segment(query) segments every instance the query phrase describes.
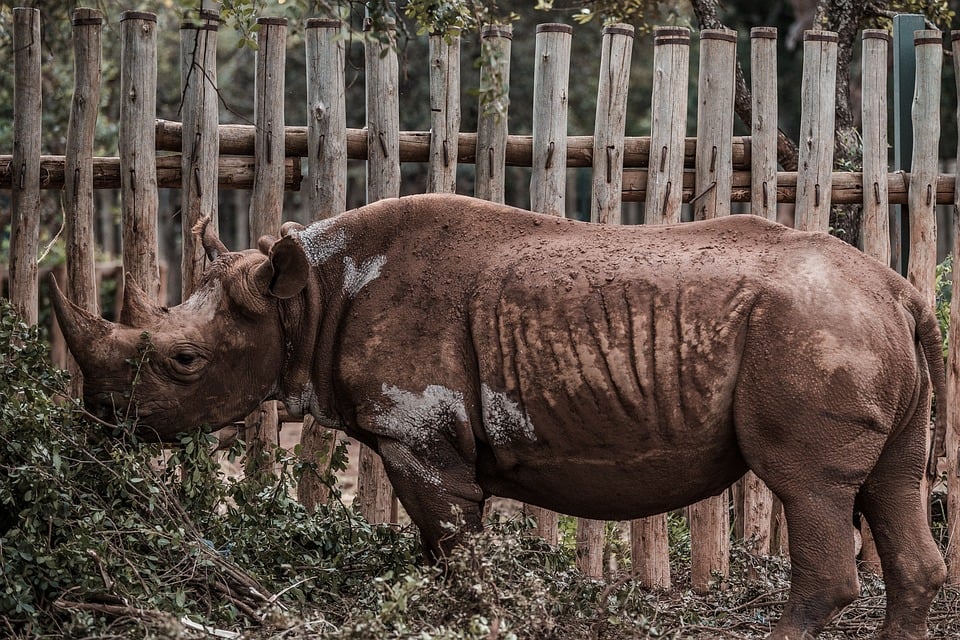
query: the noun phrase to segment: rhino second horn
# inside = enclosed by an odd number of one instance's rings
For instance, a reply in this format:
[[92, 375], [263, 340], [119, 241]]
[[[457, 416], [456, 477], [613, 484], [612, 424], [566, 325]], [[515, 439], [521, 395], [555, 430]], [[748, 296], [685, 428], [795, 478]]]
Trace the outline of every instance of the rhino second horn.
[[162, 317], [162, 311], [139, 286], [131, 274], [126, 273], [124, 281], [123, 301], [120, 316], [120, 323], [129, 327], [146, 328], [151, 326]]
[[94, 347], [100, 344], [112, 333], [113, 324], [98, 315], [86, 311], [67, 299], [60, 289], [55, 278], [51, 272], [50, 277], [50, 286], [52, 302], [57, 319], [69, 348], [83, 371], [90, 370], [94, 356]]

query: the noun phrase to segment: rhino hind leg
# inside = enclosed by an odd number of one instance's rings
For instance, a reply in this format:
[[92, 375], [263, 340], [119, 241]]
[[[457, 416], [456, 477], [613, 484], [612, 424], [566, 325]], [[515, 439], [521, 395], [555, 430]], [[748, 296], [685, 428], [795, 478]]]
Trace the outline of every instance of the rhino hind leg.
[[485, 496], [475, 480], [475, 470], [458, 456], [448, 443], [439, 442], [428, 452], [420, 452], [397, 440], [381, 439], [379, 449], [387, 473], [398, 499], [414, 523], [419, 527], [425, 553], [432, 562], [441, 561], [468, 534], [481, 532], [482, 518]]
[[931, 603], [946, 578], [946, 568], [928, 527], [926, 511], [921, 492], [921, 480], [925, 467], [925, 444], [926, 412], [916, 412], [910, 426], [891, 440], [860, 492], [859, 502], [874, 534], [882, 565], [887, 595], [887, 607], [885, 621], [879, 637], [888, 640], [913, 640], [927, 637], [926, 620]]

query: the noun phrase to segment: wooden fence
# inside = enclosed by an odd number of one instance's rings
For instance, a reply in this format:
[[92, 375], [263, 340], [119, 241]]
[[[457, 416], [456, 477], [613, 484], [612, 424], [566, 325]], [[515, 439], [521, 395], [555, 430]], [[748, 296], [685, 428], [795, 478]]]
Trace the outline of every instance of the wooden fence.
[[[431, 132], [399, 131], [398, 63], [391, 39], [366, 41], [367, 127], [346, 128], [342, 26], [335, 20], [311, 19], [306, 24], [308, 126], [283, 126], [286, 20], [259, 19], [254, 126], [219, 125], [216, 92], [217, 15], [206, 11], [181, 26], [183, 123], [156, 121], [156, 16], [130, 11], [120, 15], [122, 103], [118, 157], [93, 158], [93, 138], [100, 85], [101, 12], [78, 8], [73, 17], [76, 73], [66, 157], [40, 155], [40, 21], [37, 9], [14, 9], [15, 120], [13, 156], [0, 156], [0, 188], [12, 190], [13, 222], [9, 278], [11, 297], [30, 321], [37, 322], [37, 231], [39, 189], [63, 189], [66, 220], [68, 296], [96, 312], [92, 192], [103, 188], [122, 189], [123, 265], [154, 296], [158, 296], [157, 187], [182, 188], [184, 296], [193, 290], [203, 266], [203, 252], [189, 231], [201, 214], [217, 212], [217, 189], [252, 189], [249, 223], [252, 238], [279, 230], [283, 190], [304, 189], [311, 210], [332, 216], [346, 208], [346, 160], [366, 160], [368, 201], [399, 195], [401, 162], [427, 162], [430, 191], [454, 191], [457, 163], [475, 164], [475, 196], [503, 202], [505, 166], [531, 166], [530, 208], [564, 216], [568, 167], [592, 167], [591, 218], [600, 223], [619, 224], [624, 201], [642, 202], [646, 224], [679, 222], [685, 207], [698, 219], [730, 214], [736, 202], [758, 215], [776, 219], [778, 203], [795, 203], [798, 228], [826, 231], [833, 204], [861, 204], [864, 208], [863, 247], [883, 262], [890, 263], [889, 204], [909, 204], [912, 243], [908, 276], [933, 305], [936, 260], [934, 206], [958, 202], [955, 176], [937, 174], [942, 33], [933, 30], [916, 32], [917, 79], [913, 116], [915, 133], [912, 173], [888, 172], [886, 86], [888, 35], [880, 31], [863, 32], [863, 172], [833, 171], [836, 34], [812, 30], [805, 34], [799, 172], [778, 171], [776, 151], [777, 93], [775, 28], [751, 30], [752, 123], [750, 137], [733, 136], [734, 71], [737, 33], [721, 29], [700, 31], [696, 137], [685, 136], [691, 31], [674, 27], [655, 29], [651, 59], [654, 68], [650, 136], [625, 137], [626, 99], [635, 31], [627, 24], [604, 28], [594, 135], [567, 136], [567, 104], [572, 28], [548, 23], [537, 27], [533, 127], [531, 136], [509, 135], [508, 95], [495, 95], [481, 105], [476, 133], [461, 132], [459, 39], [455, 37], [430, 37]], [[731, 503], [738, 532], [764, 553], [786, 545], [774, 498], [751, 473], [733, 491], [689, 507], [693, 587], [703, 591], [728, 572]], [[665, 515], [631, 522], [634, 570], [647, 585], [670, 587]], [[364, 450], [360, 459], [359, 504], [371, 522], [396, 520], [397, 506], [377, 457]], [[489, 24], [481, 33], [490, 64], [479, 70], [485, 87], [509, 79], [512, 28]], [[960, 478], [957, 474], [960, 412], [955, 411], [948, 429], [947, 492], [952, 540], [960, 540]], [[604, 524], [582, 519], [577, 532], [578, 562], [586, 574], [602, 575]], [[278, 411], [272, 402], [246, 419], [247, 439], [264, 447], [276, 438]], [[331, 438], [309, 419], [304, 423], [304, 449], [311, 454]], [[541, 535], [554, 544], [557, 539], [557, 515], [533, 509]], [[960, 368], [953, 348], [949, 357], [949, 405], [956, 407], [960, 392]], [[953, 296], [951, 344], [960, 345], [960, 296]], [[951, 581], [960, 583], [960, 555], [955, 544], [948, 548]], [[307, 175], [301, 175], [299, 158], [307, 158]], [[953, 33], [954, 54], [960, 54], [957, 31]], [[955, 255], [960, 249], [960, 233], [955, 232]]]

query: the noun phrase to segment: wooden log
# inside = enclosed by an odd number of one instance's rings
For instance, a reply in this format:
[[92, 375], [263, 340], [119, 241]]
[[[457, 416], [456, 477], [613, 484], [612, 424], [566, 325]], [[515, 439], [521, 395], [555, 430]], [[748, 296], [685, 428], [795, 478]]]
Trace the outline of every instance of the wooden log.
[[[947, 368], [947, 397], [944, 404], [951, 409], [947, 414], [946, 432], [947, 512], [948, 538], [951, 542], [946, 549], [947, 581], [949, 585], [960, 585], [960, 295], [952, 295], [950, 305], [949, 346]], [[955, 186], [954, 205], [952, 218], [953, 238], [952, 254], [953, 264], [951, 279], [954, 292], [960, 292], [960, 250], [960, 186]], [[960, 91], [960, 31], [951, 31], [951, 38], [955, 79], [958, 91]], [[960, 125], [960, 105], [955, 118]], [[958, 146], [958, 166], [960, 166], [960, 146]], [[938, 415], [936, 420], [943, 420], [944, 416]]]
[[917, 71], [912, 112], [913, 136], [913, 151], [908, 196], [908, 205], [910, 213], [910, 240], [911, 244], [907, 277], [923, 296], [930, 308], [935, 307], [936, 253], [937, 249], [934, 187], [938, 173], [938, 146], [940, 130], [939, 110], [942, 57], [942, 36], [940, 31], [924, 30], [915, 32], [916, 67]]
[[[680, 221], [683, 172], [687, 146], [685, 137], [688, 81], [689, 73], [689, 29], [682, 27], [657, 27], [654, 32], [654, 60], [651, 115], [651, 138], [648, 152], [648, 172], [645, 190], [645, 221], [650, 224], [676, 223]], [[653, 164], [649, 162], [652, 152]]]
[[[220, 189], [251, 189], [253, 185], [255, 162], [254, 156], [219, 156], [218, 162], [219, 183]], [[94, 189], [121, 189], [120, 157], [94, 157], [92, 165]], [[65, 156], [42, 155], [40, 159], [40, 172], [39, 183], [41, 189], [61, 190], [65, 188]], [[156, 157], [157, 183], [160, 188], [178, 189], [182, 182], [181, 155], [170, 155]], [[301, 178], [298, 161], [293, 158], [286, 158], [284, 164], [284, 190], [298, 190]], [[12, 155], [0, 155], [0, 188], [11, 188], [13, 167]]]
[[863, 188], [865, 196], [863, 203], [862, 243], [864, 252], [888, 266], [891, 262], [891, 253], [889, 229], [889, 203], [887, 175], [888, 167], [888, 146], [887, 135], [888, 117], [887, 94], [887, 56], [890, 38], [886, 30], [868, 29], [863, 31], [862, 48], [862, 130], [863, 152]]
[[[307, 21], [305, 36], [308, 131], [308, 184], [307, 195], [309, 215], [315, 219], [328, 218], [343, 211], [346, 206], [346, 180], [347, 170], [345, 84], [344, 80], [345, 48], [340, 20], [311, 19]], [[329, 468], [337, 443], [336, 432], [323, 426], [307, 414], [303, 420], [300, 457], [317, 468], [317, 473], [305, 473], [297, 487], [299, 501], [310, 511], [329, 499], [329, 489], [322, 479]]]
[[630, 524], [631, 530], [631, 552], [633, 572], [636, 577], [646, 587], [659, 590], [669, 590], [671, 586], [671, 578], [669, 562], [669, 540], [666, 513], [655, 516], [632, 520]]
[[427, 191], [432, 192], [456, 193], [456, 186], [459, 132], [461, 123], [460, 86], [460, 46], [459, 29], [447, 34], [432, 34], [429, 38], [429, 50], [430, 68], [429, 73], [430, 95], [431, 137], [427, 184]]
[[630, 65], [635, 28], [626, 24], [616, 24], [604, 27], [601, 54], [600, 71], [594, 133], [592, 194], [591, 201], [591, 221], [615, 224], [621, 224], [622, 178], [626, 112]]
[[804, 33], [804, 55], [801, 96], [801, 127], [799, 151], [799, 171], [800, 177], [797, 190], [796, 227], [803, 230], [828, 232], [831, 201], [831, 187], [835, 126], [835, 94], [838, 36], [835, 32], [810, 30]]
[[[220, 153], [231, 155], [251, 155], [254, 151], [255, 128], [251, 125], [221, 124], [220, 129]], [[400, 131], [399, 136], [399, 162], [429, 162], [430, 131]], [[532, 167], [532, 135], [508, 135], [503, 160], [507, 166]], [[593, 167], [593, 136], [567, 136], [567, 168]], [[629, 168], [647, 167], [651, 148], [651, 139], [645, 136], [624, 138], [623, 166]], [[157, 149], [161, 151], [180, 151], [182, 125], [176, 121], [157, 120]], [[308, 132], [305, 126], [286, 126], [285, 131], [285, 155], [295, 157], [308, 157]], [[367, 160], [367, 129], [346, 128], [348, 159]], [[749, 136], [735, 136], [733, 140], [733, 165], [735, 170], [748, 170], [751, 164], [751, 144]], [[458, 162], [475, 164], [478, 133], [460, 132], [458, 139]], [[694, 168], [697, 139], [689, 136], [683, 140], [683, 167]]]
[[38, 260], [40, 213], [39, 194], [40, 190], [41, 96], [41, 63], [40, 10], [31, 8], [14, 7], [13, 41], [14, 111], [16, 115], [13, 123], [14, 143], [11, 174], [17, 176], [12, 182], [12, 207], [10, 249], [9, 287], [10, 300], [27, 324], [36, 324], [38, 320]]
[[[531, 210], [559, 216], [565, 216], [567, 137], [568, 90], [572, 28], [568, 25], [554, 23], [538, 24], [536, 33], [532, 133], [533, 140], [530, 191]], [[558, 514], [531, 504], [525, 509], [536, 520], [536, 531], [550, 546], [556, 546], [559, 540]]]
[[701, 33], [699, 85], [697, 119], [697, 149], [695, 194], [693, 202], [694, 217], [699, 220], [730, 215], [730, 194], [732, 180], [731, 147], [733, 124], [734, 83], [736, 58], [736, 32], [726, 29], [704, 29]]
[[[66, 253], [66, 294], [69, 299], [88, 312], [99, 315], [96, 274], [93, 169], [94, 142], [101, 84], [101, 36], [103, 17], [99, 10], [78, 7], [72, 14], [74, 56], [74, 89], [67, 133], [63, 198]], [[71, 395], [78, 398], [82, 396], [83, 374], [72, 357], [67, 356], [66, 366], [71, 375], [70, 386]]]
[[570, 54], [573, 28], [564, 24], [548, 23], [537, 25], [535, 49], [534, 96], [532, 123], [533, 144], [532, 155], [532, 175], [530, 185], [530, 195], [531, 209], [537, 212], [561, 216], [565, 215], [568, 93]]
[[756, 27], [751, 30], [751, 80], [752, 84], [751, 161], [751, 213], [776, 221], [777, 217], [776, 197], [777, 159], [778, 88], [777, 83], [777, 29], [772, 27]]
[[201, 10], [196, 20], [184, 21], [180, 27], [181, 48], [180, 53], [183, 126], [182, 151], [181, 222], [182, 238], [181, 263], [182, 299], [186, 300], [198, 286], [207, 263], [205, 252], [193, 229], [201, 218], [209, 217], [213, 229], [219, 233], [218, 198], [218, 179], [219, 115], [216, 60], [219, 17], [216, 10]]
[[[395, 46], [395, 25], [392, 18], [387, 18], [386, 40], [366, 39], [365, 46], [367, 145], [369, 155], [367, 163], [367, 202], [373, 202], [380, 199], [398, 197], [400, 188], [398, 62]], [[396, 499], [379, 455], [361, 444], [357, 497], [361, 512], [370, 523], [376, 524], [394, 521]], [[371, 25], [369, 18], [364, 26], [368, 31]]]
[[[474, 160], [476, 165], [475, 182], [475, 197], [500, 203], [504, 202], [505, 169], [508, 129], [510, 58], [512, 39], [512, 25], [484, 25], [481, 34], [482, 59], [488, 63], [481, 67], [478, 127]], [[460, 134], [458, 147], [462, 146], [466, 136]], [[465, 158], [458, 148], [458, 157]], [[404, 143], [401, 135], [401, 149]]]
[[345, 45], [342, 36], [342, 25], [339, 20], [311, 19], [307, 21], [305, 41], [307, 74], [308, 144], [308, 186], [306, 195], [310, 217], [317, 220], [341, 213], [346, 207], [347, 140], [344, 69], [345, 65]]
[[154, 13], [127, 11], [121, 14], [121, 94], [119, 133], [122, 211], [122, 257], [125, 273], [129, 273], [153, 301], [158, 302], [160, 283], [158, 259], [158, 202], [155, 145], [156, 98], [157, 90], [157, 21]]
[[[250, 244], [255, 247], [263, 236], [279, 236], [283, 207], [284, 141], [284, 104], [287, 21], [283, 18], [258, 18], [254, 96], [255, 144], [255, 172], [249, 212]], [[273, 455], [279, 445], [280, 424], [277, 411], [277, 401], [268, 401], [245, 418], [244, 437], [247, 446], [245, 472], [248, 477], [263, 479], [273, 476], [277, 471]]]

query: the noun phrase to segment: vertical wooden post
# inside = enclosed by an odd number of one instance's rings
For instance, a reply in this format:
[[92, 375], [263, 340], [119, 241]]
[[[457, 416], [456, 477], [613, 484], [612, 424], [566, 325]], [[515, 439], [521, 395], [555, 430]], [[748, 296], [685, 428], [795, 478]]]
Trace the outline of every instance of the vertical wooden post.
[[[536, 33], [532, 135], [532, 173], [530, 185], [531, 210], [559, 216], [565, 216], [568, 91], [572, 27], [564, 24], [549, 23], [538, 25]], [[536, 521], [536, 531], [548, 544], [555, 546], [558, 542], [558, 514], [533, 505], [527, 505], [526, 510]]]
[[181, 261], [182, 299], [186, 300], [198, 286], [206, 264], [206, 256], [201, 243], [193, 232], [193, 227], [201, 218], [210, 216], [214, 231], [219, 230], [218, 213], [218, 188], [219, 116], [216, 57], [219, 17], [216, 11], [201, 9], [196, 21], [184, 21], [180, 28], [181, 43], [182, 131], [182, 151], [181, 158], [182, 180], [181, 194], [182, 257]]
[[593, 152], [593, 179], [591, 205], [591, 220], [595, 222], [621, 224], [622, 179], [626, 110], [634, 31], [632, 25], [616, 24], [603, 28], [603, 36], [596, 113]]
[[460, 46], [459, 29], [449, 34], [433, 34], [429, 36], [431, 137], [428, 170], [428, 192], [456, 193], [456, 185], [459, 133], [461, 121], [460, 88]]
[[[255, 173], [249, 213], [250, 243], [255, 247], [261, 235], [279, 235], [282, 218], [285, 152], [284, 103], [287, 21], [283, 18], [261, 18], [256, 19], [260, 29], [257, 35], [258, 48], [256, 56], [255, 81]], [[246, 474], [251, 477], [261, 477], [274, 472], [273, 453], [279, 442], [279, 422], [276, 401], [267, 401], [245, 419], [244, 436], [247, 446]]]
[[[946, 427], [947, 511], [948, 537], [950, 542], [946, 550], [946, 559], [948, 574], [947, 582], [951, 585], [960, 585], [960, 295], [952, 295], [950, 306], [949, 350], [947, 368], [947, 397], [944, 402], [950, 409]], [[955, 185], [954, 205], [952, 213], [953, 235], [952, 257], [953, 261], [952, 278], [953, 292], [960, 292], [960, 224], [960, 180]], [[960, 91], [960, 31], [951, 31], [954, 72], [958, 91]], [[960, 125], [960, 105], [955, 116]], [[960, 166], [960, 146], [958, 146], [958, 166]], [[944, 419], [938, 415], [937, 420]]]
[[[770, 27], [754, 27], [751, 31], [751, 75], [752, 91], [751, 154], [751, 213], [776, 222], [777, 216], [777, 115], [778, 111], [777, 94], [777, 29]], [[765, 555], [771, 552], [771, 534], [774, 501], [772, 493], [753, 472], [749, 471], [740, 482], [739, 498], [734, 501], [739, 514], [738, 532], [745, 540], [752, 541], [754, 551], [758, 554]]]
[[308, 119], [308, 177], [307, 198], [311, 219], [328, 218], [343, 211], [346, 206], [346, 183], [347, 161], [345, 88], [344, 74], [345, 46], [341, 34], [341, 21], [328, 19], [308, 19], [306, 27], [305, 44], [306, 48]]
[[[751, 31], [751, 83], [752, 105], [751, 142], [751, 213], [776, 222], [777, 216], [777, 134], [778, 112], [777, 55], [777, 29], [773, 27], [754, 27]], [[761, 531], [753, 530], [769, 538], [769, 520], [764, 535]]]
[[561, 216], [565, 215], [566, 163], [569, 70], [572, 27], [564, 24], [548, 23], [537, 25], [535, 49], [534, 99], [532, 123], [532, 158], [533, 170], [530, 186], [531, 209], [538, 212]]
[[[654, 30], [653, 82], [651, 100], [651, 137], [647, 187], [645, 205], [645, 222], [649, 224], [668, 224], [680, 222], [681, 215], [683, 168], [685, 149], [686, 120], [689, 68], [689, 29], [682, 27], [659, 27]], [[669, 566], [667, 565], [667, 581], [663, 586], [669, 589]]]
[[930, 308], [935, 307], [936, 241], [936, 183], [938, 175], [938, 148], [940, 129], [939, 110], [942, 58], [942, 33], [935, 30], [922, 30], [915, 33], [914, 42], [916, 50], [917, 72], [912, 111], [913, 139], [913, 150], [908, 191], [908, 207], [910, 214], [910, 250], [907, 277], [923, 296]]
[[506, 143], [508, 131], [509, 96], [506, 89], [509, 85], [512, 26], [495, 24], [484, 26], [481, 32], [483, 59], [489, 63], [481, 67], [480, 82], [481, 93], [477, 135], [475, 193], [476, 197], [500, 203], [504, 203], [504, 182]]
[[697, 142], [693, 206], [695, 219], [701, 220], [729, 215], [732, 178], [732, 146], [734, 87], [737, 36], [735, 31], [724, 29], [703, 29], [700, 35], [700, 63], [697, 120]]
[[41, 140], [41, 61], [40, 10], [31, 8], [15, 7], [14, 12], [14, 35], [13, 39], [14, 61], [14, 144], [12, 160], [12, 226], [11, 230], [9, 284], [11, 302], [28, 324], [36, 324], [38, 319], [38, 274], [40, 170]]
[[[385, 40], [368, 39], [365, 43], [366, 103], [368, 139], [367, 186], [367, 202], [398, 197], [400, 190], [398, 66], [393, 19], [387, 17]], [[370, 523], [378, 524], [395, 520], [396, 500], [381, 460], [374, 452], [365, 446], [361, 446], [357, 497], [361, 512]], [[369, 18], [363, 27], [368, 31], [371, 24]]]
[[[626, 108], [634, 28], [623, 23], [604, 27], [603, 34], [593, 150], [593, 184], [591, 202], [591, 220], [595, 222], [621, 224], [622, 177]], [[603, 521], [580, 518], [577, 529], [577, 565], [581, 572], [590, 577], [602, 578], [605, 525]]]
[[[308, 129], [308, 166], [307, 199], [309, 214], [312, 219], [328, 218], [340, 213], [346, 208], [346, 180], [347, 164], [345, 86], [344, 78], [345, 48], [341, 33], [341, 21], [328, 19], [308, 19], [305, 32]], [[301, 458], [319, 467], [329, 465], [336, 443], [336, 432], [325, 428], [308, 415], [304, 417], [301, 435]], [[298, 499], [309, 511], [327, 501], [329, 493], [319, 474], [308, 473], [303, 476], [298, 486]]]
[[[654, 30], [653, 83], [651, 101], [651, 140], [645, 208], [645, 224], [669, 224], [681, 222], [681, 211], [689, 68], [689, 29], [682, 27], [659, 27]], [[669, 561], [669, 541], [666, 513], [631, 521], [631, 555], [634, 574], [646, 587], [669, 590], [672, 584]]]
[[802, 230], [827, 232], [829, 228], [835, 125], [835, 95], [838, 36], [834, 32], [810, 30], [804, 33], [804, 55], [801, 96], [801, 125], [796, 202], [796, 227]]
[[[94, 141], [101, 86], [101, 33], [103, 20], [101, 12], [95, 9], [77, 8], [72, 16], [74, 52], [74, 88], [65, 151], [64, 215], [66, 250], [66, 293], [68, 298], [87, 311], [99, 315], [99, 306], [97, 297], [94, 228], [94, 211], [93, 166]], [[71, 393], [75, 398], [82, 395], [82, 373], [71, 355], [66, 358], [71, 377]]]
[[155, 139], [157, 77], [157, 19], [154, 13], [127, 11], [121, 14], [121, 93], [119, 143], [122, 207], [122, 257], [124, 268], [155, 302], [159, 299], [159, 278], [157, 225], [158, 203]]
[[[697, 142], [694, 196], [693, 202], [695, 218], [700, 220], [729, 215], [732, 178], [732, 146], [734, 87], [737, 33], [726, 29], [706, 29], [701, 32], [699, 85], [697, 123]], [[719, 574], [721, 582], [729, 575], [730, 532], [729, 527], [729, 493], [725, 492], [690, 506], [691, 566], [691, 582], [694, 590], [701, 593], [707, 592], [715, 583], [715, 576]]]
[[866, 254], [875, 258], [883, 264], [889, 266], [891, 253], [889, 232], [888, 171], [888, 153], [887, 134], [888, 118], [887, 95], [887, 58], [890, 36], [885, 30], [869, 29], [863, 31], [862, 50], [862, 113], [864, 218], [863, 223], [863, 249]]

